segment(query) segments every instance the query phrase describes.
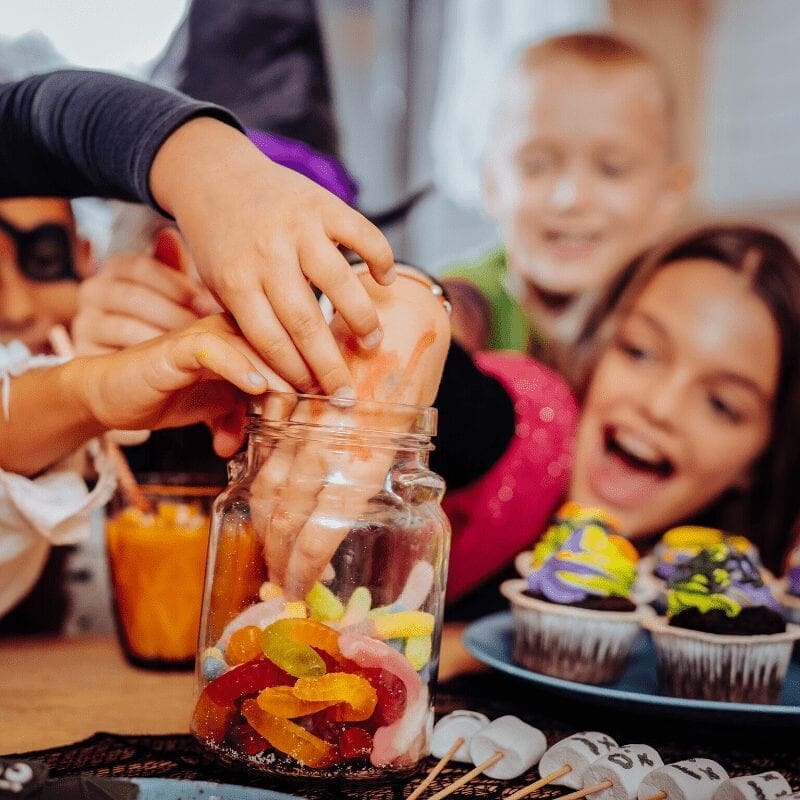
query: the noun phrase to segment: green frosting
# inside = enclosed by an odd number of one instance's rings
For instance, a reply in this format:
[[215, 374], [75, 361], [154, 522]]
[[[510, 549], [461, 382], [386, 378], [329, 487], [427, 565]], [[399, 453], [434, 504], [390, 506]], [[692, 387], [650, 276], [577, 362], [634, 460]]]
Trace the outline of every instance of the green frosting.
[[693, 558], [678, 566], [668, 584], [667, 601], [667, 615], [672, 617], [687, 609], [696, 609], [703, 613], [715, 610], [723, 611], [728, 617], [736, 617], [744, 606], [763, 605], [773, 606], [772, 597], [764, 585], [757, 568], [744, 554], [725, 543], [721, 543], [703, 549]]

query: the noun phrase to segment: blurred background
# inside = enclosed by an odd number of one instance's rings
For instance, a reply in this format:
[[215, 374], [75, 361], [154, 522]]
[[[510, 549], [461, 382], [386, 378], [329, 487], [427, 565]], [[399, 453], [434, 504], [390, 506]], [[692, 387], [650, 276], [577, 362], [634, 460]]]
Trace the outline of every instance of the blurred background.
[[[453, 260], [483, 253], [498, 237], [480, 208], [478, 167], [484, 130], [481, 123], [491, 112], [496, 81], [514, 48], [522, 42], [555, 33], [590, 27], [614, 28], [654, 52], [670, 71], [678, 93], [680, 148], [696, 165], [699, 178], [691, 213], [692, 220], [713, 215], [744, 217], [768, 223], [800, 244], [800, 104], [800, 64], [795, 53], [800, 24], [800, 3], [790, 0], [413, 0], [284, 0], [281, 13], [316, 16], [329, 82], [339, 155], [361, 186], [359, 206], [369, 214], [387, 209], [421, 188], [430, 189], [407, 216], [388, 231], [398, 257], [436, 271]], [[4, 0], [0, 34], [0, 78], [9, 79], [67, 64], [110, 69], [179, 86], [188, 32], [186, 0]], [[226, 23], [240, 11], [252, 14], [281, 4], [265, 0], [234, 0], [215, 4], [219, 16], [218, 41], [199, 51], [199, 59], [225, 44]], [[254, 28], [229, 40], [230, 58], [251, 59], [260, 34]], [[234, 107], [248, 125], [252, 104], [271, 102], [247, 96], [244, 112]], [[103, 217], [89, 224], [103, 251]], [[238, 90], [235, 75], [226, 90]]]

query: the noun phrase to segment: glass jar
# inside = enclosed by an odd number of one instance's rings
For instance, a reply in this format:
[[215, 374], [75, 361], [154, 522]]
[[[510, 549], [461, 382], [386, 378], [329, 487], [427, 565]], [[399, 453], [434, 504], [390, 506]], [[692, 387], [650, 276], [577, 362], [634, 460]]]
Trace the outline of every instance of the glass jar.
[[[391, 404], [269, 393], [252, 408], [247, 458], [233, 464], [232, 483], [214, 503], [197, 666], [199, 690], [191, 726], [198, 740], [228, 764], [278, 776], [371, 779], [411, 773], [428, 752], [440, 639], [450, 531], [440, 505], [445, 482], [427, 468], [436, 421], [436, 409]], [[304, 574], [299, 564], [314, 566]]]

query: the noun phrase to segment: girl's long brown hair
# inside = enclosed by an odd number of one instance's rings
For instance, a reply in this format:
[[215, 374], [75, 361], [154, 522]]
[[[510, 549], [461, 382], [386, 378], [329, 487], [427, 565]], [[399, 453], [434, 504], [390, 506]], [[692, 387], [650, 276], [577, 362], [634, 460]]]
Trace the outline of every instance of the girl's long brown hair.
[[780, 572], [783, 557], [793, 538], [793, 531], [800, 509], [800, 263], [791, 249], [779, 236], [763, 228], [747, 224], [703, 227], [646, 253], [629, 264], [590, 312], [576, 343], [571, 377], [580, 395], [585, 394], [597, 361], [608, 345], [621, 319], [656, 273], [670, 263], [690, 259], [710, 259], [742, 275], [752, 290], [767, 306], [778, 328], [780, 345], [780, 373], [773, 407], [770, 442], [751, 468], [751, 483], [746, 489], [728, 490], [690, 521], [745, 535], [759, 547], [765, 566]]

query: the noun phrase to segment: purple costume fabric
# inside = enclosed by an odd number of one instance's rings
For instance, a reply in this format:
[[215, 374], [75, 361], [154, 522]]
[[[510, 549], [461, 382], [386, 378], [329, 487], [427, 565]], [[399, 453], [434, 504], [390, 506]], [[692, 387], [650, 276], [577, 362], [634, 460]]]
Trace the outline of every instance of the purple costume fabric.
[[247, 134], [250, 139], [262, 153], [272, 160], [306, 176], [350, 205], [354, 205], [358, 195], [358, 184], [343, 165], [335, 158], [322, 154], [300, 141], [288, 138], [269, 132], [247, 128]]

